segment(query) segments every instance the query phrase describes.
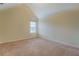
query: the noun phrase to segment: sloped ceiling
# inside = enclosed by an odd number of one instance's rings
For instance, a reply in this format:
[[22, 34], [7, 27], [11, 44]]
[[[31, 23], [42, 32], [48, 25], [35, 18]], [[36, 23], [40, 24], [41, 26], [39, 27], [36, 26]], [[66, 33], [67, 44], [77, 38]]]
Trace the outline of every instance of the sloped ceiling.
[[[59, 12], [66, 11], [67, 10], [71, 10], [78, 9], [79, 8], [79, 4], [77, 3], [24, 3], [24, 5], [28, 6], [37, 17], [37, 18], [42, 19], [46, 17], [47, 16], [51, 15], [52, 14], [53, 15]], [[2, 5], [0, 5], [0, 10], [12, 7], [17, 5], [18, 4], [20, 3], [5, 3]], [[21, 2], [21, 4], [22, 4], [22, 3]]]
[[58, 12], [69, 10], [79, 9], [77, 8], [79, 8], [79, 4], [75, 3], [38, 3], [34, 4], [36, 3], [33, 3], [29, 4], [25, 4], [28, 5], [31, 9], [36, 15], [39, 19], [42, 19], [49, 15], [54, 14]]

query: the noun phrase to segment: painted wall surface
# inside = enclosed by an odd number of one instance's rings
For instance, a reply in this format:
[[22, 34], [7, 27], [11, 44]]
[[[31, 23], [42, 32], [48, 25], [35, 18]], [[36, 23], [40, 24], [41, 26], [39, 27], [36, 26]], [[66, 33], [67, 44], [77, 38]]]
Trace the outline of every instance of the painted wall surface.
[[30, 33], [29, 29], [31, 28], [29, 26], [31, 25], [29, 25], [31, 20], [37, 21], [37, 19], [34, 15], [29, 8], [23, 5], [18, 5], [18, 6], [4, 10], [0, 11], [0, 43], [9, 42], [19, 40], [31, 38], [37, 37], [36, 36], [37, 33], [32, 33], [34, 34]]
[[62, 43], [72, 46], [77, 47], [79, 47], [79, 10], [74, 10], [72, 11], [65, 11], [61, 12], [51, 15], [50, 15], [44, 19], [39, 20], [39, 35], [44, 38], [50, 40]]

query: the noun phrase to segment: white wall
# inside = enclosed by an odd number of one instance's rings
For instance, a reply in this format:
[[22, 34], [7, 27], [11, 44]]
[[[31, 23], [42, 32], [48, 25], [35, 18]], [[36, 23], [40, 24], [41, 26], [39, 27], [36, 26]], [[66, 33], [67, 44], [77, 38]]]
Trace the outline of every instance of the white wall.
[[67, 45], [74, 46], [74, 47], [78, 47], [79, 49], [79, 11], [78, 10], [75, 10], [71, 11], [64, 11], [59, 13], [53, 14], [55, 15], [50, 15], [47, 17], [43, 19], [39, 20], [39, 33], [40, 37], [42, 37], [49, 40], [58, 42], [63, 43]]

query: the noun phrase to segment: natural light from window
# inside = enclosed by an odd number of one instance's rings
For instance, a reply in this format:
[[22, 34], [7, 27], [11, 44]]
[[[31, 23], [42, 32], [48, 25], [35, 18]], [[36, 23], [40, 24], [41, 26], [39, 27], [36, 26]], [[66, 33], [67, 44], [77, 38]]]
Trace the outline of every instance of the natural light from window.
[[35, 21], [31, 21], [30, 24], [30, 33], [35, 33], [36, 31], [36, 22]]

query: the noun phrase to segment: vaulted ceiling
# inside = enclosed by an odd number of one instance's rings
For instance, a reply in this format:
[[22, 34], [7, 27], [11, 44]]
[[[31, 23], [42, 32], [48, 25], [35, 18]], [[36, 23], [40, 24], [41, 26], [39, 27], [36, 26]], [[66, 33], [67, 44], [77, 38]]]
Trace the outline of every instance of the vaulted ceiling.
[[46, 17], [47, 16], [52, 14], [52, 15], [58, 12], [60, 12], [70, 10], [78, 9], [79, 8], [79, 4], [76, 4], [72, 3], [74, 4], [69, 3], [71, 4], [65, 3], [39, 3], [35, 4], [28, 4], [28, 5], [36, 15], [39, 19], [42, 19]]
[[[77, 3], [25, 3], [24, 5], [28, 6], [37, 17], [37, 18], [42, 19], [46, 17], [47, 16], [52, 14], [52, 15], [59, 12], [63, 11], [70, 10], [78, 9], [79, 8], [79, 4]], [[12, 4], [14, 3], [6, 3], [2, 5], [0, 5], [0, 9], [3, 9], [8, 8], [14, 6], [18, 5], [16, 4], [18, 3]]]

